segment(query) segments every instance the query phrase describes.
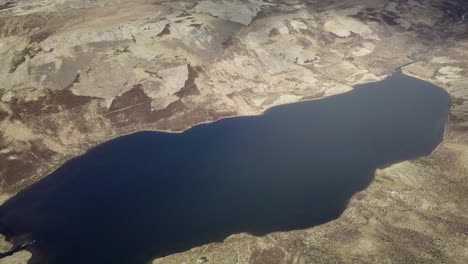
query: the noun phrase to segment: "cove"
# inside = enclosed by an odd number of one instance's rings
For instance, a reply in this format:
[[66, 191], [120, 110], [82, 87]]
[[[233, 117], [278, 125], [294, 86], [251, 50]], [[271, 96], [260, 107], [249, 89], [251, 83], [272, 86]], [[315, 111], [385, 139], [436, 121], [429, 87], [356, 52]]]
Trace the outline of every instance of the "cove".
[[232, 118], [205, 125], [200, 125], [180, 134], [153, 132], [142, 132], [112, 140], [93, 149], [84, 155], [66, 163], [63, 167], [19, 194], [0, 207], [0, 222], [4, 233], [11, 237], [26, 235], [35, 241], [33, 248], [36, 253], [32, 263], [74, 264], [83, 263], [141, 264], [149, 262], [152, 258], [186, 250], [210, 242], [221, 241], [231, 234], [245, 232], [261, 235], [271, 232], [307, 228], [335, 219], [343, 212], [350, 197], [370, 183], [377, 168], [428, 154], [442, 141], [450, 97], [441, 88], [396, 72], [389, 78], [381, 82], [357, 86], [354, 91], [320, 100], [286, 105], [271, 109], [261, 116]]

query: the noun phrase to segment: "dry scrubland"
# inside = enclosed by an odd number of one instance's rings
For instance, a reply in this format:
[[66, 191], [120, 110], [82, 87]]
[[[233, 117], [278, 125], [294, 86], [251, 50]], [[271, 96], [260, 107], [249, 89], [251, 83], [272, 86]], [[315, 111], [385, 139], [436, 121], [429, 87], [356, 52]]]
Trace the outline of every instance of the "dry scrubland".
[[[319, 263], [468, 263], [468, 84], [468, 21], [468, 4], [462, 0], [356, 1], [271, 0], [267, 1], [246, 0], [148, 1], [113, 0], [31, 0], [19, 2], [0, 0], [0, 173], [0, 193], [2, 202], [52, 172], [68, 160], [109, 139], [142, 130], [179, 132], [198, 124], [233, 116], [260, 114], [271, 107], [287, 103], [317, 99], [352, 90], [354, 85], [382, 80], [402, 65], [404, 73], [439, 85], [451, 95], [450, 117], [444, 142], [430, 156], [400, 163], [378, 171], [372, 185], [352, 198], [347, 209], [339, 219], [314, 228], [255, 237], [245, 234], [235, 234], [221, 243], [211, 244], [153, 261], [156, 263]], [[12, 256], [0, 259], [0, 263], [26, 263], [31, 253], [22, 251]], [[7, 251], [12, 245], [2, 241], [0, 251]]]

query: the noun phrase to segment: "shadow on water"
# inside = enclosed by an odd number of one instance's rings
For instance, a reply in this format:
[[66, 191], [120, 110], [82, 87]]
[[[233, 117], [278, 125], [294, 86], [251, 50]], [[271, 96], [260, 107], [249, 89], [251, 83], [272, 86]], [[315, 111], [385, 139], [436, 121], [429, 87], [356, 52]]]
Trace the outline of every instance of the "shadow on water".
[[47, 256], [47, 263], [61, 264], [88, 263], [145, 263], [153, 257], [181, 251], [209, 242], [219, 241], [234, 233], [249, 232], [258, 235], [273, 232], [311, 227], [337, 218], [343, 211], [350, 197], [370, 183], [376, 168], [430, 153], [441, 140], [447, 115], [448, 95], [441, 89], [429, 83], [396, 73], [383, 82], [359, 86], [352, 92], [317, 101], [292, 104], [271, 109], [263, 116], [226, 119], [212, 124], [197, 126], [181, 134], [142, 132], [110, 141], [71, 161], [49, 176], [18, 195], [0, 207], [1, 223], [9, 229], [11, 235], [31, 234], [36, 241], [35, 248]]

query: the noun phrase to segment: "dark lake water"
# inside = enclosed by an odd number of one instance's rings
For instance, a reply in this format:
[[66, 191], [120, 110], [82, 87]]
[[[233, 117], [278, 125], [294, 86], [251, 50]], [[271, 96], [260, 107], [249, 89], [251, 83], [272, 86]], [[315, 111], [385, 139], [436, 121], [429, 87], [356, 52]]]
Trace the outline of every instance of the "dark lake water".
[[335, 219], [343, 212], [350, 197], [371, 183], [376, 168], [430, 153], [441, 141], [447, 116], [448, 96], [443, 90], [429, 83], [396, 73], [383, 82], [359, 86], [352, 92], [317, 101], [287, 105], [268, 110], [264, 116], [226, 119], [212, 124], [197, 126], [181, 134], [145, 132], [119, 138], [106, 143], [71, 161], [49, 176], [18, 195], [0, 207], [1, 223], [13, 235], [30, 234], [36, 241], [35, 248], [47, 256], [39, 263], [70, 264], [96, 263], [103, 264], [139, 264], [148, 262], [154, 257], [181, 251], [209, 242], [220, 241], [232, 233], [247, 232], [260, 235], [270, 232], [306, 228]]

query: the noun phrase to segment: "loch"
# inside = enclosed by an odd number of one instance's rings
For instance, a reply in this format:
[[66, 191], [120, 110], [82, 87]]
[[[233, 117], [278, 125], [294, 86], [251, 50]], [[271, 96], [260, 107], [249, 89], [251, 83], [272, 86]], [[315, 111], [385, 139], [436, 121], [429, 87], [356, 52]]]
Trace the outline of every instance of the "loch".
[[153, 258], [187, 250], [207, 243], [221, 241], [232, 234], [246, 232], [256, 235], [307, 228], [328, 222], [340, 216], [352, 195], [365, 188], [372, 181], [376, 169], [431, 153], [442, 141], [450, 97], [442, 89], [429, 83], [396, 72], [384, 81], [357, 86], [352, 92], [320, 100], [297, 103], [272, 108], [260, 116], [236, 117], [194, 127], [182, 133], [142, 132], [118, 138], [91, 149], [87, 153], [68, 162], [61, 168], [11, 199], [0, 207], [1, 232], [11, 239], [26, 237], [32, 244], [28, 247], [35, 253], [31, 263], [72, 264], [85, 263], [142, 264], [150, 262]]

